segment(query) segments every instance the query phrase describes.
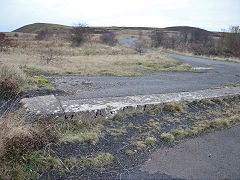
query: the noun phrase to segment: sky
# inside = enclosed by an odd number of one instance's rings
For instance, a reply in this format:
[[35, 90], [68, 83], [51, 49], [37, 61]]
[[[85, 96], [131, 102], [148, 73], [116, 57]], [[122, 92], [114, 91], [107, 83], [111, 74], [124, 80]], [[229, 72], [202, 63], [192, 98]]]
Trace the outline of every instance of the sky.
[[240, 0], [44, 0], [0, 0], [0, 32], [9, 32], [25, 25], [38, 22], [59, 24], [66, 25], [72, 25], [80, 23], [85, 23], [91, 26], [117, 26], [158, 27], [183, 26], [190, 26], [197, 27], [213, 31], [221, 31], [222, 29], [226, 29], [231, 25], [240, 25]]

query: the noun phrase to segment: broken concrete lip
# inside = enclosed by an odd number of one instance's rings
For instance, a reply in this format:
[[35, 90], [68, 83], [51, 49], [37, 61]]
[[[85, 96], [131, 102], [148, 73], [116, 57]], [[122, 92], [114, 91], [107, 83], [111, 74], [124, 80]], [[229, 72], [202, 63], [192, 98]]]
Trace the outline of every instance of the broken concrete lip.
[[29, 98], [22, 99], [21, 102], [26, 110], [32, 115], [48, 117], [64, 117], [67, 119], [79, 118], [80, 119], [87, 122], [94, 122], [105, 119], [113, 118], [116, 114], [121, 113], [136, 113], [143, 112], [149, 110], [154, 107], [163, 105], [170, 102], [179, 102], [199, 100], [209, 99], [213, 98], [233, 96], [240, 95], [240, 87], [231, 87], [227, 88], [215, 89], [210, 89], [202, 90], [191, 92], [171, 93], [165, 94], [141, 95], [120, 97], [100, 98], [90, 99], [68, 100], [58, 100], [54, 95], [44, 96]]

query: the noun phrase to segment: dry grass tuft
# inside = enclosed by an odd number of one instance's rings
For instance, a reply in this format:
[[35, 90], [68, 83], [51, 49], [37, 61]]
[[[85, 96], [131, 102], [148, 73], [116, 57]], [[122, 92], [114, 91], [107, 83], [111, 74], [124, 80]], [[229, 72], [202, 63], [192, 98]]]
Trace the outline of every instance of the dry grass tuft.
[[174, 142], [175, 138], [172, 134], [168, 133], [163, 133], [162, 132], [161, 137], [164, 141], [172, 143], [170, 142]]
[[56, 169], [61, 168], [61, 164], [57, 158], [49, 157], [39, 151], [35, 151], [41, 149], [45, 146], [50, 143], [54, 143], [58, 141], [58, 134], [55, 128], [52, 124], [47, 124], [43, 122], [40, 124], [35, 124], [35, 125], [28, 123], [25, 119], [26, 115], [25, 112], [20, 110], [20, 111], [10, 113], [6, 115], [0, 117], [0, 165], [0, 178], [7, 179], [37, 179], [41, 173], [54, 168]]
[[63, 120], [57, 120], [53, 123], [55, 124], [57, 129], [61, 134], [60, 141], [64, 142], [79, 143], [89, 141], [93, 144], [97, 143], [102, 135], [101, 130], [102, 126], [101, 124], [93, 125], [88, 124], [84, 123], [80, 120], [73, 120], [69, 121]]
[[194, 123], [192, 127], [184, 129], [180, 128], [173, 130], [167, 133], [162, 133], [161, 136], [164, 140], [168, 142], [172, 142], [176, 139], [181, 139], [188, 136], [195, 136], [205, 132], [208, 132], [214, 130], [219, 130], [228, 128], [236, 124], [240, 123], [240, 116], [238, 115], [232, 115], [231, 117], [221, 118], [210, 121], [207, 121], [207, 120]]
[[73, 167], [80, 168], [101, 168], [108, 165], [112, 164], [112, 163], [114, 159], [113, 155], [109, 154], [111, 153], [105, 153], [102, 152], [92, 155], [92, 157], [86, 157], [76, 158], [72, 157], [68, 159], [65, 160], [65, 162], [70, 168], [71, 169], [75, 168]]
[[0, 79], [2, 79], [7, 78], [16, 80], [19, 84], [23, 84], [27, 83], [28, 79], [26, 75], [18, 66], [14, 65], [9, 66], [5, 64], [1, 64], [0, 62]]
[[174, 102], [170, 103], [169, 103], [164, 106], [163, 111], [172, 112], [178, 112], [183, 113], [185, 111], [186, 107], [187, 106]]
[[10, 113], [4, 116], [0, 117], [0, 155], [3, 156], [7, 155], [8, 156], [21, 156], [25, 154], [42, 148], [49, 143], [56, 142], [57, 142], [58, 138], [58, 134], [54, 126], [51, 124], [44, 123], [40, 125], [36, 126], [30, 124], [25, 121], [25, 118], [26, 114], [22, 111], [17, 111], [19, 112]]

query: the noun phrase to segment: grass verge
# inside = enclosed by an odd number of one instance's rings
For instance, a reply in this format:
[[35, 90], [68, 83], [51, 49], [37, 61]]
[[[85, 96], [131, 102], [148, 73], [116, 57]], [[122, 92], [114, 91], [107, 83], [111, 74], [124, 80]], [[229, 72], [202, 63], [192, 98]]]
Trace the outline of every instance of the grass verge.
[[161, 136], [162, 139], [168, 142], [173, 142], [176, 140], [182, 139], [186, 137], [199, 135], [200, 134], [205, 132], [209, 132], [215, 130], [220, 130], [228, 128], [236, 124], [240, 123], [240, 116], [238, 115], [234, 115], [230, 117], [216, 119], [211, 121], [207, 121], [207, 120], [194, 123], [192, 127], [184, 129], [183, 128], [179, 128], [171, 131], [167, 133], [162, 133]]

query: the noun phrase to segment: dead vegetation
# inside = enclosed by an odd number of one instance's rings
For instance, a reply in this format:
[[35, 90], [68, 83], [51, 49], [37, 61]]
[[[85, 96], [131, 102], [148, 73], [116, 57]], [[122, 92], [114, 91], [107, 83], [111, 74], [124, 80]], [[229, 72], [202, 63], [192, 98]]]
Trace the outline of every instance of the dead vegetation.
[[72, 121], [71, 120], [67, 121], [63, 120], [58, 120], [53, 123], [57, 126], [56, 127], [61, 134], [60, 140], [61, 142], [80, 143], [85, 142], [87, 141], [93, 143], [91, 144], [96, 144], [99, 140], [99, 138], [103, 136], [102, 132], [101, 131], [102, 126], [101, 123], [94, 125], [84, 123], [80, 120], [76, 120]]
[[[55, 120], [48, 124], [43, 121], [33, 124], [25, 120], [25, 114], [21, 111], [2, 116], [0, 120], [0, 157], [1, 166], [0, 170], [1, 178], [8, 179], [26, 178], [28, 179], [40, 177], [41, 174], [48, 171], [58, 173], [76, 171], [83, 171], [87, 169], [93, 169], [100, 172], [104, 168], [108, 169], [114, 164], [118, 163], [118, 155], [129, 157], [129, 160], [139, 156], [157, 146], [164, 140], [170, 143], [183, 138], [198, 135], [207, 132], [228, 128], [240, 122], [239, 112], [240, 114], [239, 97], [235, 97], [225, 99], [219, 98], [203, 101], [197, 101], [189, 103], [170, 103], [146, 115], [137, 114], [133, 116], [120, 116], [124, 119], [110, 120], [96, 124], [88, 124], [84, 123], [80, 120]], [[102, 148], [103, 152], [99, 152], [93, 149], [83, 154], [73, 154], [68, 157], [58, 157], [56, 152], [50, 148], [50, 144], [60, 142], [55, 146], [60, 147], [66, 143], [72, 144], [80, 144], [79, 148], [89, 146]], [[115, 150], [115, 145], [120, 143], [121, 151], [117, 145]], [[106, 152], [106, 144], [110, 143]], [[138, 122], [136, 122], [135, 116], [138, 116]]]
[[0, 171], [0, 178], [7, 179], [35, 178], [39, 176], [39, 174], [50, 168], [51, 170], [51, 166], [58, 166], [53, 164], [59, 161], [51, 157], [46, 156], [37, 150], [40, 150], [48, 144], [52, 143], [56, 143], [58, 140], [58, 133], [53, 125], [49, 124], [43, 123], [39, 125], [34, 125], [29, 123], [25, 120], [26, 115], [24, 111], [18, 111], [16, 112], [10, 113], [0, 117], [0, 164], [1, 162]]
[[99, 153], [94, 154], [90, 157], [86, 157], [76, 158], [72, 157], [67, 159], [65, 159], [65, 163], [71, 168], [69, 169], [76, 168], [101, 168], [105, 166], [111, 165], [113, 163], [114, 157], [109, 153], [105, 153], [101, 152]]
[[[32, 75], [55, 74], [69, 74], [92, 75], [103, 75], [126, 76], [136, 76], [141, 75], [146, 72], [171, 71], [193, 71], [188, 64], [182, 64], [175, 60], [163, 54], [143, 53], [143, 49], [147, 43], [145, 34], [143, 35], [144, 47], [141, 45], [141, 54], [139, 54], [132, 48], [126, 47], [121, 45], [116, 42], [115, 35], [110, 31], [102, 35], [96, 34], [92, 34], [80, 44], [82, 46], [71, 46], [71, 42], [67, 39], [57, 35], [56, 34], [46, 39], [36, 41], [33, 36], [25, 37], [25, 34], [19, 33], [18, 37], [12, 36], [16, 39], [18, 39], [18, 46], [15, 48], [3, 53], [0, 60], [3, 64], [10, 66], [14, 65], [26, 72]], [[84, 32], [80, 31], [79, 33], [85, 35], [85, 30], [90, 30], [86, 27], [78, 27]], [[119, 37], [118, 33], [116, 33], [116, 37]], [[77, 26], [76, 29], [76, 33], [78, 33]], [[74, 32], [73, 35], [75, 37]]]

